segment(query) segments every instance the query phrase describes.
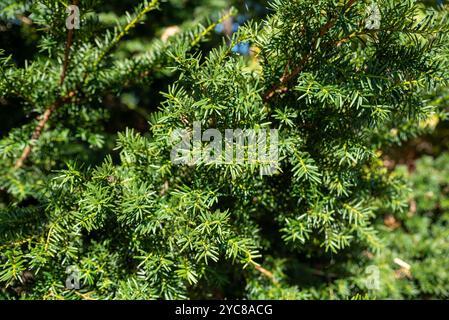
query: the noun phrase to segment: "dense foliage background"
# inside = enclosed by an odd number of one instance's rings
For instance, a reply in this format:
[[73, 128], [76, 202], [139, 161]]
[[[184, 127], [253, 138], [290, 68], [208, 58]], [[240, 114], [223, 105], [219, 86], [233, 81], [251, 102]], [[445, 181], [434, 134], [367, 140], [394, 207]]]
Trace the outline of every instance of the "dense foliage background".
[[[446, 116], [448, 109], [448, 7], [444, 1], [378, 0], [382, 24], [373, 28], [367, 25], [373, 1], [322, 0], [229, 1], [221, 0], [114, 1], [78, 0], [81, 14], [81, 28], [71, 33], [65, 28], [68, 2], [52, 0], [26, 1], [0, 0], [0, 299], [112, 299], [235, 298], [252, 299], [449, 298], [449, 123]], [[278, 172], [272, 176], [259, 176], [260, 163], [250, 166], [199, 163], [195, 166], [176, 166], [170, 161], [171, 135], [176, 129], [191, 129], [195, 120], [205, 128], [278, 128], [280, 133]], [[65, 288], [68, 276], [79, 277], [80, 289]]]

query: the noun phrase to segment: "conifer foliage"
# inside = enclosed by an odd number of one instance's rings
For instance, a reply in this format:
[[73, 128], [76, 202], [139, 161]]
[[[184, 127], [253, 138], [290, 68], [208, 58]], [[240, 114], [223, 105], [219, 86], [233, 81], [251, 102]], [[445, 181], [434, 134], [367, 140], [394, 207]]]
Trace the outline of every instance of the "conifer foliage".
[[[66, 29], [67, 7], [62, 1], [41, 0], [32, 2], [2, 1], [1, 19], [9, 19], [18, 12], [27, 13], [43, 31], [37, 33], [40, 51], [36, 58], [21, 65], [3, 51], [0, 60], [0, 98], [13, 102], [30, 120], [0, 136], [0, 296], [5, 298], [58, 299], [296, 298], [348, 298], [360, 294], [375, 298], [448, 297], [447, 273], [437, 254], [447, 251], [447, 218], [436, 211], [436, 204], [416, 191], [418, 209], [410, 219], [410, 197], [404, 175], [386, 170], [381, 161], [382, 147], [416, 134], [423, 122], [442, 113], [437, 104], [429, 103], [428, 95], [446, 85], [449, 23], [439, 9], [428, 9], [417, 1], [299, 0], [272, 0], [264, 20], [250, 20], [222, 44], [212, 40], [215, 28], [237, 14], [235, 8], [199, 23], [184, 23], [173, 37], [133, 42], [128, 38], [142, 22], [163, 11], [168, 4], [157, 0], [143, 1], [130, 13], [118, 18], [117, 27], [108, 29], [107, 16], [101, 9], [105, 1], [78, 1], [81, 14], [80, 29]], [[279, 129], [277, 172], [271, 175], [259, 175], [266, 164], [259, 160], [250, 164], [200, 161], [189, 165], [175, 164], [171, 156], [179, 129], [190, 139], [197, 121], [203, 130], [250, 129]], [[119, 132], [114, 150], [104, 157], [98, 149], [110, 144], [112, 137], [101, 124], [108, 120], [106, 101], [110, 95], [123, 96], [128, 87], [152, 87], [162, 78], [172, 82], [159, 97], [158, 111], [146, 116], [150, 126], [146, 134], [130, 128]], [[364, 269], [373, 265], [379, 270], [380, 281], [374, 288], [365, 282]], [[418, 241], [433, 218], [438, 216], [438, 223], [431, 227], [435, 240]], [[448, 193], [443, 181], [432, 181], [436, 198]], [[249, 42], [251, 49], [248, 57], [235, 51], [237, 45]], [[67, 288], [66, 278], [78, 277], [80, 288]], [[385, 229], [385, 215], [394, 226], [403, 222], [404, 228]], [[435, 170], [446, 170], [448, 160], [442, 157]], [[413, 184], [427, 176], [419, 173]]]

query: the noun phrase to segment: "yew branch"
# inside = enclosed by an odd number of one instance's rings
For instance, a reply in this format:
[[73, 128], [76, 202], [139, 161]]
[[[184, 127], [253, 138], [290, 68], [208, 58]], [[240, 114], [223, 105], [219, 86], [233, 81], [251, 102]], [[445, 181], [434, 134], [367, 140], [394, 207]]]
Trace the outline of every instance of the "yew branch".
[[[15, 169], [21, 168], [29, 157], [32, 151], [33, 146], [39, 139], [46, 125], [54, 111], [62, 105], [69, 101], [75, 94], [72, 92], [66, 97], [61, 97], [56, 100], [53, 104], [46, 108], [44, 112], [41, 116], [37, 126], [33, 132], [31, 139], [28, 144], [23, 151], [21, 157], [16, 161], [15, 165]], [[74, 29], [69, 29], [67, 34], [67, 38], [64, 55], [64, 60], [60, 76], [59, 85], [61, 88], [64, 83], [67, 73], [68, 68], [70, 61], [70, 50], [73, 43]], [[79, 0], [75, 0], [71, 3], [74, 5], [78, 5]]]

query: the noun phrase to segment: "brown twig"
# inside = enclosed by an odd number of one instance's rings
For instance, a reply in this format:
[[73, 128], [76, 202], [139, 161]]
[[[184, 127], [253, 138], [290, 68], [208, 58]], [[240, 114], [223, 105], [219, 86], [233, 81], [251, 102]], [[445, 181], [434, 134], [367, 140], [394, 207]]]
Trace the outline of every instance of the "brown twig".
[[[338, 17], [334, 17], [321, 27], [319, 31], [319, 36], [313, 39], [311, 44], [310, 51], [303, 56], [300, 62], [296, 68], [292, 72], [288, 74], [284, 73], [279, 82], [273, 85], [263, 96], [264, 101], [270, 100], [276, 93], [288, 91], [287, 84], [289, 82], [299, 74], [302, 72], [306, 64], [312, 56], [318, 40], [320, 38], [327, 34], [331, 28], [335, 25]], [[349, 0], [345, 7], [345, 12], [351, 7], [355, 4], [356, 0]], [[289, 68], [287, 64], [286, 69]]]
[[278, 282], [275, 277], [273, 273], [270, 271], [266, 269], [259, 265], [255, 264], [254, 265], [255, 269], [261, 273], [265, 276], [271, 279], [271, 281], [275, 284], [279, 283]]
[[60, 97], [56, 102], [46, 109], [40, 120], [33, 133], [30, 141], [23, 151], [21, 157], [16, 161], [15, 165], [15, 169], [18, 169], [22, 167], [24, 163], [30, 155], [32, 150], [33, 145], [40, 137], [46, 124], [50, 118], [50, 117], [55, 110], [72, 99], [75, 96], [75, 92], [71, 91], [68, 95], [64, 97]]
[[[68, 30], [67, 36], [66, 47], [65, 46], [64, 61], [63, 66], [60, 78], [60, 86], [62, 86], [66, 77], [68, 66], [70, 59], [70, 49], [72, 45], [73, 41], [74, 32], [74, 28]], [[77, 6], [79, 1], [80, 0], [73, 0], [73, 5]]]
[[[46, 109], [42, 115], [38, 124], [33, 132], [31, 139], [28, 144], [23, 151], [21, 157], [16, 161], [15, 165], [15, 169], [21, 168], [30, 155], [34, 144], [40, 137], [46, 125], [54, 111], [67, 102], [76, 95], [72, 90], [66, 97], [60, 97], [51, 105]], [[64, 60], [60, 77], [59, 85], [61, 88], [64, 83], [66, 77], [69, 64], [70, 60], [70, 49], [73, 43], [74, 29], [69, 29], [67, 35], [67, 40], [65, 48], [64, 56]], [[74, 5], [78, 5], [79, 0], [75, 0], [71, 3]]]

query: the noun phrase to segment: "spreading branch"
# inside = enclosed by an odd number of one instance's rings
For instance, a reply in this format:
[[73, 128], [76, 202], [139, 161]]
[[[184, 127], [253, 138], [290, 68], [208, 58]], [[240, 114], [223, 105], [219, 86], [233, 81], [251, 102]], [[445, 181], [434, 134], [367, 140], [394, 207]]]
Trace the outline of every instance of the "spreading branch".
[[[273, 85], [263, 96], [264, 101], [269, 101], [276, 93], [284, 92], [288, 90], [287, 84], [293, 79], [299, 75], [303, 70], [308, 62], [315, 52], [317, 44], [319, 39], [326, 35], [335, 25], [338, 19], [338, 16], [335, 16], [322, 26], [318, 32], [318, 36], [313, 39], [311, 45], [311, 50], [304, 55], [299, 63], [295, 69], [290, 73], [286, 73], [285, 71], [279, 82]], [[344, 13], [345, 12], [356, 3], [356, 0], [349, 0], [345, 7]], [[286, 70], [289, 68], [287, 63]]]
[[[74, 96], [74, 92], [71, 92], [68, 97], [61, 97], [56, 100], [53, 104], [46, 109], [40, 118], [40, 120], [33, 133], [31, 139], [28, 144], [23, 151], [21, 157], [16, 161], [15, 165], [15, 169], [21, 168], [30, 155], [32, 151], [33, 146], [40, 137], [46, 125], [54, 111], [62, 105], [69, 101], [72, 96]], [[67, 39], [64, 54], [64, 60], [60, 76], [59, 87], [63, 86], [67, 73], [68, 68], [70, 61], [70, 50], [73, 43], [74, 29], [73, 27], [72, 29], [68, 29], [67, 35]], [[71, 3], [74, 5], [78, 5], [79, 0], [75, 0]]]

